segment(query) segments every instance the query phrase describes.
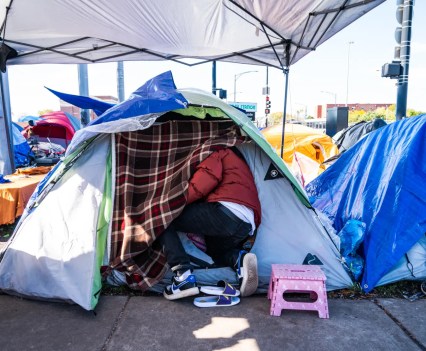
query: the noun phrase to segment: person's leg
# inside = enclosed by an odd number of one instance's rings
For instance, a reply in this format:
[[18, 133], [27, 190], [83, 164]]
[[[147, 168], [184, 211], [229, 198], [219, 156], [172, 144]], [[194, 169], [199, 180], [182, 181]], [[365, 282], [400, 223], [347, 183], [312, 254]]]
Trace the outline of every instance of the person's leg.
[[206, 242], [207, 252], [213, 259], [217, 265], [234, 267], [237, 261], [239, 252], [242, 245], [247, 238], [251, 229], [251, 225], [241, 220], [219, 203], [197, 203], [187, 206], [179, 217], [173, 223], [176, 229], [185, 232], [191, 232], [204, 235]]
[[258, 285], [257, 260], [255, 254], [243, 252], [240, 255], [240, 248], [243, 241], [247, 239], [251, 229], [251, 225], [241, 220], [237, 217], [229, 214], [229, 210], [224, 210], [224, 206], [219, 203], [194, 203], [186, 207], [182, 213], [173, 223], [176, 230], [200, 234], [205, 236], [207, 247], [207, 252], [213, 259], [215, 263], [230, 267], [236, 270], [240, 283], [241, 296], [248, 296], [252, 294], [256, 291]]
[[175, 229], [174, 229], [173, 222], [159, 237], [157, 240], [162, 247], [165, 253], [167, 261], [173, 272], [172, 284], [167, 286], [162, 294], [166, 299], [171, 300], [179, 299], [185, 297], [196, 295], [200, 292], [197, 286], [196, 279], [192, 272], [192, 268], [189, 257], [186, 253]]
[[230, 236], [205, 236], [206, 245], [207, 249], [207, 253], [211, 256], [217, 265], [222, 266], [228, 266], [235, 269], [238, 259], [240, 250], [241, 250], [244, 243], [248, 239], [248, 234], [251, 229], [251, 225], [242, 221], [235, 229], [234, 235]]
[[188, 270], [192, 270], [192, 267], [190, 263], [190, 259], [186, 252], [178, 235], [172, 223], [159, 237], [157, 240], [162, 247], [166, 256], [167, 262], [171, 268], [171, 270], [179, 276], [184, 272]]

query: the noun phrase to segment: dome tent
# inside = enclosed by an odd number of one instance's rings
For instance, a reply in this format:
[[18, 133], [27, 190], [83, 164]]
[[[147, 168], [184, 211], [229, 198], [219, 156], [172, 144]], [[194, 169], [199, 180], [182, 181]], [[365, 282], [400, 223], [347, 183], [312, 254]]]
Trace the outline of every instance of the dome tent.
[[39, 141], [46, 142], [50, 142], [58, 144], [65, 148], [67, 148], [71, 141], [75, 133], [76, 129], [73, 124], [65, 113], [61, 111], [56, 111], [40, 116], [40, 119], [36, 120], [33, 126], [29, 125], [25, 127], [23, 134], [25, 138], [29, 137], [28, 131], [31, 129], [33, 135], [37, 135]]
[[368, 134], [342, 154], [338, 160], [317, 178], [307, 185], [306, 189], [314, 207], [330, 219], [335, 230], [340, 231], [350, 220], [356, 220], [366, 224], [365, 237], [359, 251], [365, 261], [364, 269], [361, 278], [361, 286], [367, 293], [376, 286], [404, 279], [424, 279], [426, 275], [426, 243], [425, 239], [426, 225], [426, 197], [424, 184], [426, 177], [424, 142], [426, 135], [426, 115], [419, 115], [387, 125]]
[[[167, 268], [164, 264], [164, 257], [152, 247], [153, 240], [179, 213], [186, 201], [185, 197], [191, 166], [198, 163], [217, 147], [236, 145], [244, 156], [254, 176], [262, 208], [262, 218], [252, 250], [258, 257], [260, 289], [266, 290], [269, 280], [271, 263], [301, 263], [311, 261], [322, 266], [327, 276], [328, 290], [351, 286], [352, 282], [341, 263], [339, 251], [310, 205], [303, 189], [249, 119], [242, 113], [212, 95], [194, 89], [176, 90], [170, 71], [152, 79], [139, 89], [126, 101], [108, 110], [90, 125], [76, 133], [63, 162], [59, 163], [39, 185], [6, 248], [0, 255], [0, 290], [31, 297], [67, 300], [72, 301], [89, 310], [94, 309], [98, 301], [101, 284], [101, 265], [125, 273], [129, 287], [142, 290], [158, 287]], [[195, 273], [200, 282], [212, 284], [221, 276], [231, 276], [234, 272], [227, 267]], [[144, 157], [155, 165], [153, 174], [161, 174], [166, 177], [147, 177], [146, 169], [129, 170], [128, 165], [144, 167]], [[163, 174], [163, 157], [167, 157], [168, 165], [176, 166], [173, 172]], [[141, 246], [139, 232], [145, 233], [149, 239]], [[125, 190], [130, 190], [129, 203], [122, 203]], [[179, 148], [174, 148], [169, 140], [182, 141]], [[138, 204], [138, 210], [133, 211], [132, 201]], [[171, 196], [175, 205], [168, 208]]]
[[[308, 183], [317, 176], [324, 171], [325, 167], [322, 164], [325, 160], [338, 154], [338, 149], [329, 136], [316, 129], [297, 124], [287, 124], [285, 131], [284, 144], [284, 151], [283, 158], [286, 163], [295, 174], [298, 174], [303, 185]], [[262, 129], [262, 133], [279, 155], [282, 142], [282, 125], [276, 125]]]

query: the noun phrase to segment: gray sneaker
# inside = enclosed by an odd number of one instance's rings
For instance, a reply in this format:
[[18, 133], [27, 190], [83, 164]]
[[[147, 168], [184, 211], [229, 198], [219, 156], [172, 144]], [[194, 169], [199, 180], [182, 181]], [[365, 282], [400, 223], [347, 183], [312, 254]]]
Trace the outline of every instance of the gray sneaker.
[[237, 273], [240, 284], [240, 292], [242, 297], [250, 296], [256, 292], [258, 285], [257, 259], [256, 255], [252, 253], [248, 253], [245, 251], [241, 251], [238, 259], [237, 266]]

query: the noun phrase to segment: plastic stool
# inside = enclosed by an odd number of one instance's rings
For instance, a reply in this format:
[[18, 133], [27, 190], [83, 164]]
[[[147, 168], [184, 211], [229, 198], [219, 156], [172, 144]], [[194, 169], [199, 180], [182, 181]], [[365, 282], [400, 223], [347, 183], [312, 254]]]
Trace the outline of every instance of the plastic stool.
[[[274, 316], [280, 316], [283, 309], [292, 310], [312, 310], [318, 312], [320, 318], [329, 318], [327, 294], [325, 284], [326, 277], [320, 267], [315, 265], [296, 265], [272, 264], [272, 269], [268, 293], [268, 297], [271, 301], [270, 314]], [[284, 298], [284, 293], [309, 293], [310, 300], [301, 302], [297, 301], [286, 301]]]

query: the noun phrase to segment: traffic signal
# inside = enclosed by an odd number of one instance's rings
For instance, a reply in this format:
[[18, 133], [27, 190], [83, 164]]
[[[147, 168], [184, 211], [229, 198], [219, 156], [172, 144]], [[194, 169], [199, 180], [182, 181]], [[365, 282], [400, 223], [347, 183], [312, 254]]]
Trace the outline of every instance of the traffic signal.
[[266, 104], [265, 113], [266, 115], [270, 113], [271, 102], [269, 96], [266, 96]]
[[404, 8], [404, 0], [397, 0], [397, 3], [396, 18], [399, 25], [398, 26], [395, 30], [395, 39], [398, 45], [395, 48], [394, 55], [394, 59], [396, 60], [400, 60], [401, 46], [402, 31], [402, 27]]

